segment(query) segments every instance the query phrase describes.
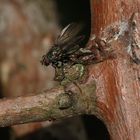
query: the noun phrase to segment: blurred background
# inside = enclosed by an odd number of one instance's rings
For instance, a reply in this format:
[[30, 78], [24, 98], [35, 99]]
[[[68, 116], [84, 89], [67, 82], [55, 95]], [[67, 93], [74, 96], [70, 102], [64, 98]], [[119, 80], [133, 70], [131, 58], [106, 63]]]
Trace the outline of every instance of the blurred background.
[[[9, 97], [15, 97], [25, 95], [34, 94], [44, 90], [52, 88], [58, 84], [58, 83], [53, 80], [54, 74], [54, 70], [51, 66], [45, 67], [40, 64], [41, 57], [46, 53], [53, 44], [58, 35], [62, 29], [67, 25], [72, 22], [81, 22], [85, 24], [83, 31], [86, 37], [83, 45], [85, 45], [89, 39], [91, 26], [90, 25], [90, 4], [89, 0], [0, 0], [0, 98]], [[20, 125], [4, 128], [0, 128], [0, 139], [3, 140], [109, 140], [109, 136], [104, 124], [100, 120], [93, 116], [84, 116], [80, 116], [71, 118], [57, 122], [46, 122], [32, 123]]]

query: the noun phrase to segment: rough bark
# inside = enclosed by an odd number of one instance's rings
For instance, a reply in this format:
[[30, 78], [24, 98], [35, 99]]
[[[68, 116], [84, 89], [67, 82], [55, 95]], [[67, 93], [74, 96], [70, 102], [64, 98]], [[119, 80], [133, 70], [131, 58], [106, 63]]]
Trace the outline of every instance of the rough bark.
[[78, 88], [76, 89], [74, 85], [73, 89], [71, 86], [71, 91], [68, 92], [64, 91], [63, 87], [58, 87], [58, 88], [47, 91], [45, 91], [37, 95], [30, 96], [24, 97], [18, 97], [14, 99], [4, 99], [0, 101], [0, 125], [1, 127], [30, 122], [36, 121], [53, 120], [51, 121], [56, 120], [82, 114], [88, 114], [92, 109], [94, 113], [95, 103], [94, 104], [95, 97], [92, 91], [95, 91], [96, 87], [95, 88], [95, 83], [94, 81], [89, 84], [88, 83], [80, 86], [85, 90], [81, 90], [83, 95], [81, 97], [81, 93]]
[[[96, 84], [97, 88], [96, 93], [98, 102], [97, 104], [98, 108], [98, 112], [99, 112], [97, 116], [101, 118], [105, 123], [110, 133], [111, 138], [114, 140], [138, 140], [140, 137], [140, 95], [139, 97], [140, 91], [140, 80], [139, 82], [140, 67], [139, 63], [136, 63], [134, 59], [131, 58], [132, 44], [134, 41], [136, 45], [137, 43], [136, 52], [138, 57], [140, 54], [140, 49], [139, 51], [140, 44], [139, 39], [140, 41], [140, 4], [139, 0], [120, 0], [114, 1], [110, 0], [106, 1], [100, 0], [91, 0], [92, 30], [91, 35], [94, 34], [102, 37], [102, 38], [107, 40], [108, 35], [112, 36], [110, 43], [116, 55], [116, 59], [107, 61], [101, 64], [95, 66], [91, 66], [91, 72], [90, 76], [93, 74], [95, 78], [97, 74], [98, 76], [98, 71], [101, 71], [99, 76], [96, 80]], [[136, 26], [134, 30], [132, 29], [134, 24]], [[109, 31], [110, 29], [110, 33], [106, 33]], [[135, 14], [133, 18], [133, 13]], [[104, 34], [103, 32], [107, 32]]]
[[[89, 77], [83, 83], [79, 85], [80, 91], [74, 83], [66, 89], [72, 92], [66, 97], [63, 89], [57, 89], [51, 90], [45, 93], [34, 96], [26, 97], [20, 97], [16, 99], [12, 99], [2, 100], [0, 103], [0, 126], [5, 126], [22, 123], [34, 121], [39, 121], [57, 119], [61, 119], [64, 117], [68, 117], [79, 114], [93, 114], [102, 120], [106, 125], [110, 134], [111, 139], [116, 140], [139, 140], [140, 136], [140, 95], [139, 97], [140, 89], [140, 69], [139, 60], [140, 50], [139, 46], [140, 34], [140, 15], [139, 13], [140, 9], [140, 5], [139, 0], [125, 0], [121, 1], [121, 0], [114, 1], [110, 0], [106, 1], [100, 0], [91, 0], [91, 19], [92, 21], [91, 26], [92, 28], [91, 33], [91, 37], [88, 44], [90, 48], [92, 46], [95, 36], [99, 38], [108, 44], [109, 49], [113, 50], [113, 53], [115, 57], [109, 60], [105, 60], [104, 62], [88, 66]], [[33, 105], [29, 104], [33, 100]], [[8, 106], [6, 105], [11, 104]]]

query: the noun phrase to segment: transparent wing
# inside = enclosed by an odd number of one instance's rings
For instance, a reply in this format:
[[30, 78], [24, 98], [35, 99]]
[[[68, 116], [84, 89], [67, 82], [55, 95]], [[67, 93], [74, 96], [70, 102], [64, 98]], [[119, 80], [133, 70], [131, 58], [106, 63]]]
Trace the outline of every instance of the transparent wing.
[[79, 37], [74, 37], [76, 38], [72, 39], [72, 41], [68, 42], [62, 49], [62, 54], [65, 55], [70, 55], [77, 51], [81, 48], [80, 44], [81, 42], [84, 38], [84, 36], [77, 36]]
[[81, 24], [72, 23], [68, 25], [61, 31], [61, 32], [56, 41], [56, 44], [61, 45], [66, 43], [72, 40], [72, 38], [73, 40], [75, 36], [78, 35], [78, 34], [81, 30], [83, 27], [83, 25]]

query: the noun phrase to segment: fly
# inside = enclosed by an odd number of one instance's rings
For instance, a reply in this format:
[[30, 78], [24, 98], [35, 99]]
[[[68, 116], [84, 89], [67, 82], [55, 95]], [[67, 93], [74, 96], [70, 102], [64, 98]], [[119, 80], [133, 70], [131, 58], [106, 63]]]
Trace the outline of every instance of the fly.
[[50, 64], [55, 68], [56, 76], [58, 72], [60, 77], [54, 80], [62, 81], [65, 77], [64, 68], [68, 65], [72, 66], [76, 64], [80, 64], [85, 65], [93, 63], [93, 64], [98, 63], [104, 60], [105, 57], [107, 57], [104, 51], [104, 46], [99, 45], [101, 44], [99, 39], [96, 39], [96, 46], [97, 47], [93, 46], [94, 49], [87, 49], [81, 46], [81, 44], [85, 37], [84, 35], [79, 35], [83, 27], [82, 24], [70, 23], [72, 24], [67, 25], [61, 32], [51, 49], [44, 55], [42, 57], [41, 63], [46, 66], [50, 65]]
[[55, 42], [55, 43], [49, 51], [49, 52], [44, 55], [43, 56], [41, 62], [42, 64], [47, 66], [51, 64], [52, 64], [53, 67], [58, 68], [62, 67], [64, 63], [69, 63], [67, 62], [74, 61], [70, 58], [73, 57], [73, 53], [74, 54], [81, 48], [79, 44], [83, 41], [84, 37], [83, 35], [79, 36], [76, 35], [81, 31], [82, 27], [83, 26], [78, 24], [72, 23], [65, 27], [60, 34]]

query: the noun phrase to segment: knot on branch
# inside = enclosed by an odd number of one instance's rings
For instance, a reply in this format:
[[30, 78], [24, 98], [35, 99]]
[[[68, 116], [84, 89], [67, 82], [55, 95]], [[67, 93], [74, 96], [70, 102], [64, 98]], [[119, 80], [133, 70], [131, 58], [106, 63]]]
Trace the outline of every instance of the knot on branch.
[[73, 100], [71, 95], [72, 93], [70, 90], [69, 92], [63, 93], [58, 96], [58, 105], [59, 109], [63, 109], [61, 110], [66, 109], [67, 109], [71, 107], [73, 103]]

